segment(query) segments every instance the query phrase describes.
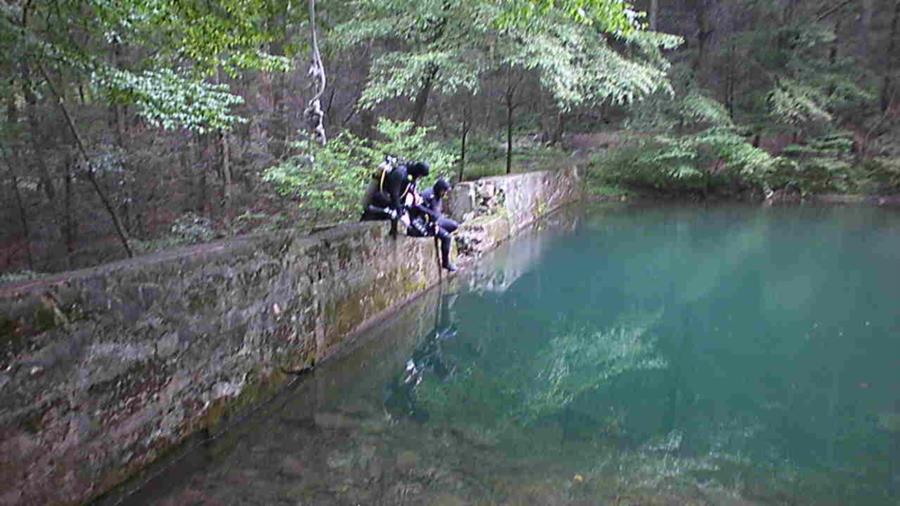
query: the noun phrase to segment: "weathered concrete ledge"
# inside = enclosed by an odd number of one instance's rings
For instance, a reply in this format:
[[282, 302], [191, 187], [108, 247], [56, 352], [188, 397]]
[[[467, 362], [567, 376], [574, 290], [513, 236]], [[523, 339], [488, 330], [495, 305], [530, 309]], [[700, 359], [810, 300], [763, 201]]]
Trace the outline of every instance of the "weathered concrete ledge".
[[457, 248], [463, 256], [476, 257], [493, 248], [542, 216], [566, 203], [580, 199], [582, 189], [579, 175], [576, 169], [560, 171], [542, 171], [510, 176], [496, 176], [458, 185], [449, 199], [448, 206], [453, 217], [465, 223], [465, 227], [457, 235]]
[[[264, 386], [278, 384], [288, 371], [297, 371], [331, 355], [350, 334], [441, 280], [432, 241], [388, 236], [385, 223], [348, 224], [309, 236], [282, 232], [187, 248], [0, 288], [0, 504], [79, 504], [108, 490], [171, 449], [195, 431], [213, 426], [227, 411], [256, 400]], [[468, 219], [457, 238], [461, 263], [470, 262], [542, 215], [580, 197], [580, 182], [576, 169], [492, 178], [459, 185], [449, 203], [454, 217]]]

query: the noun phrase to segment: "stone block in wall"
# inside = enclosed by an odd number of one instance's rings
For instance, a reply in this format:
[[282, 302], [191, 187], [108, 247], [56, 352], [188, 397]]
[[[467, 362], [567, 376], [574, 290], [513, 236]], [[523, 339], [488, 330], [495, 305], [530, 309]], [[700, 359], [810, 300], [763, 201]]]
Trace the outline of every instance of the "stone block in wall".
[[454, 188], [454, 198], [458, 198], [461, 203], [458, 208], [467, 210], [454, 216], [464, 218], [462, 227], [456, 235], [456, 243], [461, 255], [476, 257], [489, 250], [541, 217], [565, 205], [581, 198], [581, 184], [577, 168], [556, 171], [535, 172], [487, 178], [461, 184]]

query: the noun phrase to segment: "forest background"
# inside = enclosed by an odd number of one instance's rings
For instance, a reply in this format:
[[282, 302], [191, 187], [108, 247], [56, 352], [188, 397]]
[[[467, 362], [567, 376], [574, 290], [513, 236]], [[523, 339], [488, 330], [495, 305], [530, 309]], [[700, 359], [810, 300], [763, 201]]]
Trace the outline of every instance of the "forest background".
[[629, 3], [618, 0], [325, 0], [301, 2], [286, 0], [8, 0], [0, 4], [0, 263], [1, 283], [217, 238], [289, 227], [311, 230], [357, 217], [360, 196], [374, 167], [386, 153], [428, 160], [437, 173], [464, 180], [495, 174], [581, 165], [588, 168], [590, 191], [605, 198], [767, 199], [830, 193], [890, 195], [900, 191], [900, 0], [648, 0]]

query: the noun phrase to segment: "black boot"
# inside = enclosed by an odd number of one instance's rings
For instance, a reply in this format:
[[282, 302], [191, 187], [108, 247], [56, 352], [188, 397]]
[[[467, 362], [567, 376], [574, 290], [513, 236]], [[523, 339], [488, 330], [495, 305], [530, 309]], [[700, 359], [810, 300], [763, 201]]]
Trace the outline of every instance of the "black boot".
[[457, 271], [456, 267], [450, 260], [449, 255], [450, 257], [451, 239], [450, 234], [443, 230], [439, 229], [438, 236], [441, 241], [441, 262], [443, 268], [451, 273]]

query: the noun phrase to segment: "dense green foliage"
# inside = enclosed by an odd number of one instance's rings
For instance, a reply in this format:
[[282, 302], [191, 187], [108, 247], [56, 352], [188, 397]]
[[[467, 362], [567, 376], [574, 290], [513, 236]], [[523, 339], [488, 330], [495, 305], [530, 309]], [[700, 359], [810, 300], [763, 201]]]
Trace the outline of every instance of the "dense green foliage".
[[[596, 159], [596, 185], [602, 189], [616, 186], [678, 194], [725, 195], [748, 192], [766, 196], [780, 189], [804, 195], [814, 193], [889, 193], [899, 191], [890, 159], [870, 157], [869, 138], [886, 134], [896, 120], [890, 108], [877, 110], [878, 80], [862, 63], [858, 51], [841, 52], [841, 5], [826, 11], [794, 1], [788, 13], [771, 3], [746, 1], [728, 6], [733, 12], [756, 19], [771, 19], [779, 22], [754, 24], [711, 50], [705, 38], [672, 70], [677, 91], [674, 99], [658, 95], [630, 110], [627, 125], [635, 136], [620, 149]], [[702, 29], [716, 30], [708, 21], [718, 3], [709, 1], [694, 8]], [[724, 94], [711, 84], [701, 68], [717, 64], [725, 85]]]
[[[138, 252], [248, 232], [352, 217], [371, 168], [388, 150], [424, 158], [457, 179], [566, 166], [594, 159], [591, 182], [599, 192], [620, 196], [639, 191], [694, 198], [803, 196], [830, 192], [888, 194], [900, 192], [900, 86], [900, 7], [895, 0], [840, 1], [680, 0], [369, 0], [293, 2], [282, 0], [86, 0], [13, 0], [0, 4], [0, 96], [5, 114], [0, 114], [0, 269], [50, 271], [86, 266]], [[333, 145], [313, 146], [303, 140], [312, 127], [325, 129]], [[311, 28], [315, 26], [322, 65], [310, 74]], [[182, 235], [183, 223], [203, 223], [204, 234]]]
[[419, 184], [424, 187], [434, 180], [441, 171], [446, 173], [455, 164], [455, 158], [440, 143], [427, 139], [430, 128], [414, 128], [410, 121], [397, 122], [382, 118], [378, 125], [379, 139], [363, 139], [345, 131], [323, 147], [313, 142], [303, 142], [296, 147], [304, 154], [292, 157], [266, 171], [264, 179], [276, 185], [281, 194], [296, 198], [303, 207], [313, 212], [317, 219], [345, 219], [355, 217], [360, 211], [363, 194], [377, 167], [388, 154], [407, 160], [428, 160], [432, 167], [432, 174]]
[[[636, 21], [637, 16], [626, 2], [611, 0], [558, 2], [406, 0], [358, 0], [352, 3], [353, 15], [334, 30], [341, 43], [351, 46], [373, 40], [400, 41], [402, 45], [375, 55], [370, 78], [361, 98], [362, 107], [371, 107], [395, 97], [415, 98], [418, 107], [423, 107], [432, 88], [444, 94], [478, 91], [483, 74], [502, 68], [514, 67], [537, 72], [541, 86], [549, 91], [562, 109], [608, 101], [623, 103], [667, 87], [665, 72], [668, 63], [660, 56], [659, 49], [671, 49], [680, 43], [679, 37], [643, 32]], [[631, 47], [633, 55], [627, 58], [614, 49], [607, 36]]]
[[[274, 36], [261, 27], [271, 5], [265, 0], [221, 0], [213, 4], [170, 0], [132, 0], [121, 2], [92, 0], [87, 2], [31, 2], [6, 4], [0, 17], [4, 60], [0, 66], [10, 69], [21, 63], [46, 72], [54, 71], [70, 79], [88, 78], [96, 94], [112, 103], [135, 104], [138, 112], [153, 125], [169, 128], [184, 127], [197, 130], [229, 128], [238, 119], [231, 111], [231, 107], [242, 102], [241, 97], [229, 93], [227, 87], [210, 83], [207, 79], [221, 69], [232, 74], [248, 69], [287, 70], [290, 62], [283, 57], [273, 56], [259, 49]], [[129, 50], [140, 51], [148, 56], [127, 66], [121, 61], [109, 61], [103, 54], [103, 45], [109, 45], [118, 53]]]

